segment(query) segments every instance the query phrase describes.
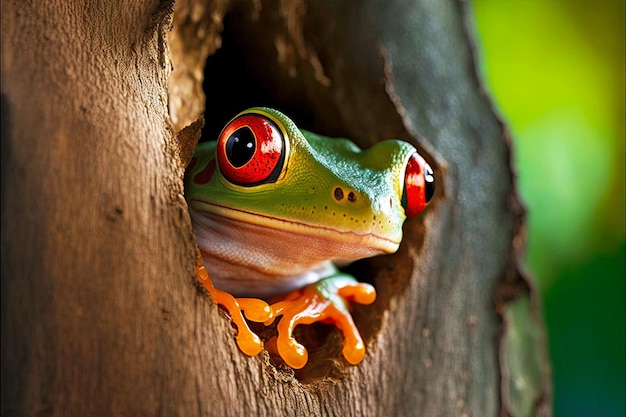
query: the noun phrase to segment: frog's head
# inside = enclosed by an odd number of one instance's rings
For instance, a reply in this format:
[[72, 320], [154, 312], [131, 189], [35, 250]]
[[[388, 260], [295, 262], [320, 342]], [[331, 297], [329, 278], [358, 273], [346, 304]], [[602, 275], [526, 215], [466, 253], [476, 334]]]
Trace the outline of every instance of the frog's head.
[[187, 198], [193, 210], [211, 215], [308, 237], [323, 236], [326, 242], [331, 241], [344, 248], [336, 253], [335, 259], [350, 260], [396, 251], [402, 238], [402, 224], [407, 217], [414, 217], [424, 210], [434, 193], [434, 172], [411, 144], [397, 140], [383, 141], [364, 151], [350, 141], [343, 139], [329, 139], [297, 128], [293, 121], [278, 111], [266, 108], [252, 108], [239, 114], [226, 125], [217, 141], [200, 145], [187, 176]]

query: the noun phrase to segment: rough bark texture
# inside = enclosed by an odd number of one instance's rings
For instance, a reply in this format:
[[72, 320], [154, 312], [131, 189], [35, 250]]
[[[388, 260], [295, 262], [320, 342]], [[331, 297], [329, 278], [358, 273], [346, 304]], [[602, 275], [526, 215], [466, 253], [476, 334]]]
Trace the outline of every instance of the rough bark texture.
[[[476, 74], [464, 3], [453, 1], [371, 1], [357, 6], [347, 1], [178, 1], [170, 34], [172, 3], [153, 1], [98, 2], [94, 1], [48, 2], [2, 0], [2, 415], [98, 416], [162, 415], [166, 416], [319, 415], [348, 416], [504, 416], [549, 415], [550, 391], [543, 333], [533, 290], [518, 270], [524, 214], [517, 200], [507, 132], [496, 116]], [[265, 352], [251, 359], [238, 352], [228, 320], [194, 284], [196, 250], [182, 193], [182, 175], [206, 113], [204, 134], [212, 137], [231, 116], [251, 105], [270, 105], [289, 113], [301, 126], [329, 136], [349, 137], [364, 147], [384, 138], [400, 138], [416, 144], [434, 166], [439, 187], [433, 205], [424, 215], [405, 224], [405, 237], [399, 253], [356, 263], [351, 271], [376, 285], [380, 297], [374, 305], [356, 309], [355, 316], [369, 348], [365, 361], [351, 367], [341, 359], [338, 333], [323, 326], [303, 331], [303, 337], [318, 341], [307, 367], [297, 373], [280, 366]]]

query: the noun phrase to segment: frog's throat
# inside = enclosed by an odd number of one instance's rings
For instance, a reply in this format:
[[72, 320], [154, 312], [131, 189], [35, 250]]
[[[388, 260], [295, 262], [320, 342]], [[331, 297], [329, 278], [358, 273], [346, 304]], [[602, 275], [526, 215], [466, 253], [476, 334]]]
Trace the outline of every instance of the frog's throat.
[[330, 227], [298, 221], [280, 219], [270, 216], [227, 207], [198, 200], [190, 200], [190, 206], [198, 213], [206, 212], [226, 218], [263, 227], [294, 233], [294, 235], [309, 236], [324, 236], [325, 238], [332, 237], [335, 241], [348, 243], [351, 245], [359, 245], [379, 251], [382, 253], [392, 253], [396, 252], [400, 244], [400, 240], [395, 240], [387, 237], [378, 235], [372, 231], [365, 233], [359, 233], [349, 230], [340, 230]]

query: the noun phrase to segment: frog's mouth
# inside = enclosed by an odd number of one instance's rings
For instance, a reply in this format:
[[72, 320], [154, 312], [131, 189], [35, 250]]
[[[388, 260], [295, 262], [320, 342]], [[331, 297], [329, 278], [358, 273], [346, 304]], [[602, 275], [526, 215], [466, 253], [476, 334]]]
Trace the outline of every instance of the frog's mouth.
[[[286, 220], [267, 215], [255, 213], [198, 200], [192, 200], [189, 202], [192, 221], [206, 224], [220, 222], [219, 218], [233, 221], [228, 223], [238, 229], [242, 229], [244, 225], [251, 225], [264, 229], [266, 235], [279, 234], [283, 238], [295, 241], [302, 237], [313, 239], [317, 238], [321, 242], [345, 246], [357, 252], [367, 253], [368, 254], [351, 260], [372, 256], [379, 254], [396, 252], [400, 244], [401, 234], [396, 239], [377, 233], [372, 230], [365, 230], [361, 232], [350, 230], [345, 230], [297, 220]], [[242, 223], [237, 227], [236, 222]], [[329, 248], [329, 251], [337, 248]]]

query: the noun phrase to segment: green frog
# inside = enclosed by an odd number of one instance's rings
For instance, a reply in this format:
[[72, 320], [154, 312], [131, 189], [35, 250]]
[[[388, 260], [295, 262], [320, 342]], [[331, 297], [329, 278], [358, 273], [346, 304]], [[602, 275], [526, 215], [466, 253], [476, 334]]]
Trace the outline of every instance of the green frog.
[[308, 358], [307, 349], [294, 339], [293, 330], [297, 325], [318, 322], [333, 323], [344, 335], [343, 357], [351, 364], [358, 364], [365, 356], [365, 346], [349, 311], [350, 303], [371, 304], [376, 298], [375, 289], [336, 268], [359, 259], [395, 252], [401, 243], [403, 221], [422, 212], [435, 193], [433, 170], [411, 144], [398, 140], [385, 140], [364, 151], [347, 139], [330, 139], [297, 127], [293, 121], [279, 111], [268, 108], [251, 108], [240, 113], [227, 124], [216, 141], [200, 143], [187, 171], [185, 189], [194, 231], [204, 261], [198, 265], [198, 277], [213, 299], [228, 311], [238, 329], [237, 344], [244, 353], [254, 357], [263, 349], [263, 342], [249, 327], [244, 318], [269, 325], [280, 316], [275, 343], [278, 353], [288, 366], [298, 369], [306, 365]]

